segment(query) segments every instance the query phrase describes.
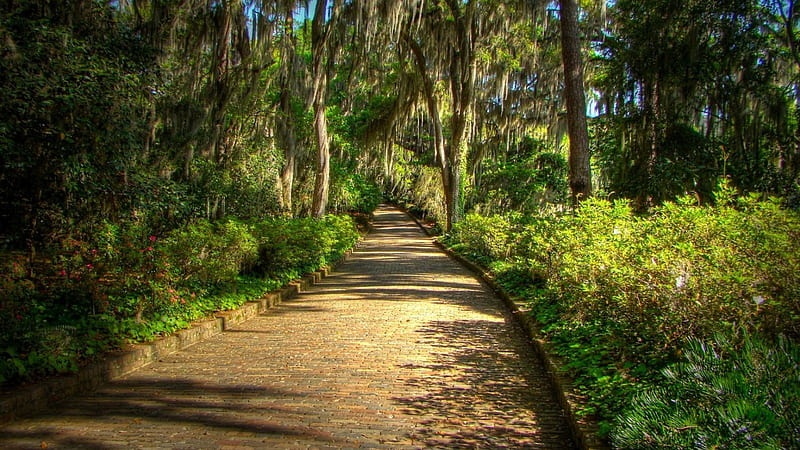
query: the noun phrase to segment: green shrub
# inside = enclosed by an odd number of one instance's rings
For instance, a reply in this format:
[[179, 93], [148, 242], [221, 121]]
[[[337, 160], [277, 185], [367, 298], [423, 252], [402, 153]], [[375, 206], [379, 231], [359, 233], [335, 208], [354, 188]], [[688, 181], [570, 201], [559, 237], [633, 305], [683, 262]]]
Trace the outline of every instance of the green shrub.
[[343, 167], [335, 166], [333, 176], [329, 206], [332, 211], [339, 211], [344, 212], [348, 211], [366, 214], [372, 213], [375, 209], [383, 200], [383, 195], [375, 182], [367, 179], [362, 175], [357, 173], [353, 173], [352, 169]]
[[258, 262], [253, 266], [253, 271], [264, 276], [293, 278], [318, 269], [338, 259], [357, 242], [359, 236], [353, 219], [349, 216], [327, 216], [322, 219], [305, 218], [297, 219], [274, 218], [252, 223], [253, 232], [258, 242]]
[[759, 338], [745, 338], [741, 345], [735, 346], [727, 339], [718, 335], [712, 342], [690, 341], [680, 361], [663, 370], [665, 382], [637, 394], [630, 405], [618, 419], [619, 427], [611, 434], [614, 446], [621, 449], [734, 448], [797, 448], [800, 443], [800, 348], [780, 336], [775, 344]]
[[[537, 260], [539, 268], [546, 261], [559, 269], [548, 277], [548, 287], [560, 295], [573, 321], [611, 321], [623, 324], [623, 328], [644, 333], [656, 352], [690, 337], [708, 336], [735, 323], [744, 324], [766, 331], [786, 330], [797, 337], [800, 330], [800, 310], [795, 300], [800, 293], [800, 250], [797, 238], [800, 222], [796, 214], [783, 210], [775, 202], [748, 203], [737, 209], [726, 207], [715, 208], [668, 204], [655, 210], [651, 217], [634, 217], [626, 205], [593, 200], [580, 209], [575, 217], [567, 219], [567, 225], [551, 233], [552, 242], [542, 248], [528, 247], [524, 259]], [[544, 256], [541, 249], [550, 249], [550, 253]]]
[[258, 262], [252, 270], [262, 276], [281, 278], [295, 278], [317, 264], [324, 250], [314, 246], [318, 237], [313, 228], [314, 218], [297, 219], [273, 218], [256, 223], [253, 227], [255, 236], [258, 243]]
[[793, 343], [800, 335], [800, 215], [785, 209], [776, 201], [758, 201], [754, 196], [740, 199], [730, 198], [719, 207], [697, 206], [694, 198], [682, 198], [679, 203], [667, 203], [644, 216], [634, 214], [627, 202], [610, 202], [598, 199], [587, 200], [574, 214], [533, 218], [468, 217], [444, 240], [451, 248], [489, 267], [506, 291], [530, 301], [531, 313], [537, 318], [555, 353], [564, 358], [579, 394], [585, 397], [581, 413], [598, 415], [604, 432], [613, 428], [613, 420], [643, 383], [659, 383], [662, 369], [677, 360], [680, 348], [691, 339], [707, 340], [715, 334], [730, 335], [737, 327], [775, 339], [782, 333]]
[[165, 240], [165, 249], [172, 259], [172, 263], [181, 274], [182, 279], [205, 285], [211, 285], [234, 280], [243, 268], [253, 265], [256, 260], [257, 244], [247, 225], [229, 219], [221, 222], [212, 223], [205, 220], [200, 220], [169, 234]]
[[23, 255], [11, 255], [0, 263], [0, 319], [5, 324], [0, 329], [0, 383], [12, 383], [37, 376], [76, 370], [80, 362], [120, 345], [123, 341], [146, 341], [182, 328], [214, 311], [234, 308], [300, 276], [336, 261], [360, 238], [351, 216], [328, 216], [320, 220], [275, 218], [245, 223], [231, 219], [216, 222], [198, 221], [172, 231], [163, 237], [152, 236], [141, 222], [100, 223], [78, 236], [68, 236], [46, 261], [33, 267]]
[[328, 215], [322, 219], [322, 223], [331, 231], [333, 242], [325, 258], [327, 264], [339, 259], [358, 242], [360, 236], [357, 228], [355, 219], [349, 215]]
[[503, 260], [508, 258], [512, 250], [515, 227], [514, 223], [509, 217], [499, 216], [486, 217], [475, 214], [468, 214], [464, 220], [455, 224], [452, 230], [445, 239], [454, 245], [455, 249], [463, 249], [471, 257], [481, 262], [486, 263], [497, 260]]
[[518, 148], [518, 152], [511, 152], [504, 161], [488, 159], [483, 162], [484, 171], [477, 189], [474, 194], [476, 205], [480, 210], [498, 213], [519, 212], [526, 214], [534, 214], [546, 209], [566, 203], [568, 189], [567, 176], [568, 168], [566, 158], [561, 153], [548, 151], [546, 144], [526, 137]]

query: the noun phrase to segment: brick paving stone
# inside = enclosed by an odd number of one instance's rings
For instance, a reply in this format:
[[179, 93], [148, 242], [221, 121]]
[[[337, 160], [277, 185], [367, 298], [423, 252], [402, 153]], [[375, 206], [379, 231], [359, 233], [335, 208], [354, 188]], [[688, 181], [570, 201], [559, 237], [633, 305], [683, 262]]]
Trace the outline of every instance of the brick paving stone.
[[527, 338], [500, 301], [470, 273], [438, 250], [404, 213], [386, 206], [376, 211], [375, 229], [339, 269], [305, 292], [238, 326], [104, 385], [91, 394], [74, 397], [36, 416], [20, 419], [0, 428], [0, 448], [425, 448], [573, 448], [568, 426]]

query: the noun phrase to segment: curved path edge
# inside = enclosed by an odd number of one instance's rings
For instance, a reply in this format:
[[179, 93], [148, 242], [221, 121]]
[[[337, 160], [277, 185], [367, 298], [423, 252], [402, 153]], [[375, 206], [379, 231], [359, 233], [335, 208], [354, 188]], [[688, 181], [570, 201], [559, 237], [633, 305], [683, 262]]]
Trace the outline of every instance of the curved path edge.
[[263, 312], [303, 292], [327, 276], [338, 266], [346, 261], [363, 240], [364, 235], [360, 241], [337, 261], [327, 266], [293, 281], [281, 288], [268, 293], [256, 300], [249, 301], [237, 309], [217, 312], [212, 317], [194, 322], [191, 326], [150, 342], [132, 344], [121, 350], [109, 352], [100, 360], [82, 367], [76, 373], [53, 376], [25, 385], [0, 389], [0, 426], [9, 423], [16, 419], [40, 412], [61, 401], [78, 394], [92, 392], [104, 383], [113, 380], [157, 361], [164, 356], [177, 352], [223, 332], [240, 323], [257, 316]]
[[[495, 280], [491, 273], [479, 265], [451, 250], [434, 238], [433, 243], [451, 258], [470, 270], [484, 282], [504, 303], [509, 309], [529, 336], [537, 355], [543, 364], [550, 383], [566, 415], [574, 441], [583, 449], [590, 450], [606, 450], [610, 448], [607, 442], [599, 436], [599, 427], [595, 421], [577, 414], [579, 402], [574, 392], [572, 381], [564, 375], [563, 363], [554, 357], [547, 349], [547, 343], [542, 337], [539, 329], [539, 325], [531, 315], [523, 302], [511, 297]], [[417, 224], [425, 233], [432, 237], [430, 229], [420, 222], [414, 215], [403, 209]]]

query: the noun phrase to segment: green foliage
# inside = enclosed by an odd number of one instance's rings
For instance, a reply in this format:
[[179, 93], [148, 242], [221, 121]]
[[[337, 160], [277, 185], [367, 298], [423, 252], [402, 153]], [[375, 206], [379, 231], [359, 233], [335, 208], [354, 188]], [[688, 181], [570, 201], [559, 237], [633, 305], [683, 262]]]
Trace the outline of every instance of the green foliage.
[[532, 214], [540, 211], [553, 204], [562, 204], [566, 201], [568, 188], [567, 177], [567, 160], [562, 154], [549, 151], [544, 143], [526, 137], [506, 155], [505, 159], [497, 161], [488, 160], [483, 163], [482, 174], [475, 195], [476, 208], [486, 212], [500, 213], [517, 212], [525, 214]]
[[374, 129], [380, 129], [390, 120], [397, 98], [393, 96], [377, 95], [373, 95], [368, 101], [356, 114], [347, 118], [346, 127], [346, 134], [352, 139], [369, 139], [373, 137]]
[[51, 5], [65, 15], [43, 15], [37, 3], [24, 1], [10, 10], [4, 6], [0, 12], [0, 38], [3, 44], [0, 66], [0, 89], [4, 94], [0, 103], [0, 205], [0, 233], [20, 243], [23, 239], [36, 243], [53, 238], [74, 222], [101, 212], [105, 215], [125, 214], [142, 194], [132, 176], [140, 170], [147, 175], [146, 167], [135, 168], [137, 154], [146, 134], [146, 106], [142, 86], [148, 78], [147, 69], [152, 60], [152, 52], [126, 28], [112, 25], [107, 9], [93, 2], [86, 6], [84, 21], [69, 25], [67, 10]]
[[708, 343], [697, 340], [689, 342], [679, 362], [663, 370], [664, 382], [635, 395], [631, 404], [618, 419], [619, 426], [611, 436], [616, 448], [630, 449], [725, 448], [794, 448], [800, 445], [800, 370], [800, 347], [781, 337], [775, 342], [745, 335], [742, 344], [736, 345], [720, 335]]
[[711, 201], [717, 177], [723, 174], [722, 157], [719, 147], [691, 127], [681, 124], [670, 126], [665, 132], [665, 136], [657, 143], [656, 156], [652, 163], [641, 161], [639, 154], [643, 149], [636, 147], [645, 143], [625, 145], [627, 130], [642, 119], [634, 116], [634, 118], [596, 119], [591, 126], [595, 138], [592, 142], [594, 155], [600, 168], [599, 173], [606, 189], [616, 195], [631, 198], [646, 196], [655, 204], [674, 200], [688, 193], [694, 193], [703, 201]]
[[507, 259], [515, 243], [512, 240], [517, 227], [512, 217], [495, 216], [487, 217], [469, 213], [464, 220], [454, 225], [452, 230], [445, 238], [445, 242], [450, 244], [455, 251], [462, 251], [472, 259], [487, 265], [493, 261]]
[[[549, 273], [548, 284], [561, 297], [575, 320], [607, 319], [611, 308], [615, 319], [628, 327], [660, 337], [661, 344], [669, 346], [686, 335], [706, 335], [724, 324], [750, 322], [759, 328], [785, 329], [797, 336], [799, 314], [793, 299], [797, 294], [797, 274], [800, 267], [796, 238], [798, 219], [796, 214], [781, 209], [778, 203], [741, 200], [738, 209], [728, 207], [710, 208], [690, 205], [694, 199], [686, 198], [687, 205], [665, 204], [648, 217], [636, 217], [625, 202], [611, 203], [596, 199], [588, 201], [574, 216], [555, 221], [546, 246], [529, 245], [521, 249], [519, 256], [537, 270], [557, 266], [557, 271]], [[705, 311], [701, 317], [694, 315], [699, 307]], [[654, 329], [653, 318], [659, 319], [658, 329]]]
[[[267, 96], [255, 95], [269, 90], [275, 65], [260, 62], [261, 54], [242, 59], [224, 75], [207, 66], [215, 61], [206, 33], [215, 28], [200, 25], [215, 8], [183, 14], [180, 5], [155, 4], [142, 16], [128, 5], [91, 0], [78, 4], [21, 0], [0, 7], [0, 89], [5, 93], [0, 102], [0, 234], [13, 247], [48, 247], [80, 228], [130, 219], [146, 222], [154, 233], [169, 230], [196, 218], [219, 218], [229, 213], [241, 217], [261, 217], [277, 211], [276, 176], [281, 162], [266, 132]], [[145, 24], [157, 8], [174, 28], [171, 33], [161, 33]], [[183, 53], [177, 42], [192, 43], [192, 49]], [[182, 37], [174, 42], [160, 42], [169, 35]], [[259, 69], [244, 69], [251, 64]]]
[[438, 169], [415, 163], [401, 163], [394, 166], [395, 175], [397, 179], [390, 183], [387, 179], [387, 184], [394, 184], [386, 187], [393, 202], [400, 204], [422, 219], [440, 223], [445, 221], [444, 196], [442, 190], [441, 175]]
[[165, 239], [164, 250], [170, 257], [172, 266], [181, 268], [181, 277], [192, 282], [196, 288], [213, 285], [232, 280], [245, 268], [255, 263], [257, 256], [257, 244], [255, 238], [251, 235], [249, 227], [232, 219], [212, 223], [205, 220], [199, 220], [169, 234]]
[[76, 370], [79, 363], [118, 346], [126, 340], [143, 341], [186, 327], [192, 321], [219, 310], [234, 308], [298, 277], [337, 260], [358, 241], [359, 235], [351, 216], [327, 216], [322, 219], [268, 219], [245, 222], [229, 219], [213, 222], [198, 220], [159, 237], [150, 233], [141, 222], [104, 223], [89, 230], [85, 234], [64, 239], [62, 245], [46, 265], [31, 265], [22, 254], [12, 254], [0, 267], [0, 319], [5, 324], [0, 330], [0, 382], [11, 383], [37, 376]]
[[645, 216], [635, 215], [627, 202], [588, 199], [574, 214], [539, 218], [469, 216], [444, 239], [451, 248], [487, 266], [505, 290], [529, 301], [532, 312], [541, 325], [556, 354], [564, 358], [580, 395], [586, 396], [582, 413], [598, 415], [606, 433], [613, 428], [616, 414], [626, 407], [642, 383], [659, 383], [661, 369], [675, 361], [683, 344], [692, 339], [706, 340], [718, 333], [729, 336], [738, 326], [773, 340], [783, 333], [793, 345], [800, 337], [800, 310], [797, 304], [800, 268], [799, 215], [783, 208], [777, 200], [761, 201], [754, 195], [737, 198], [724, 186], [716, 194], [719, 207], [699, 206], [695, 197], [682, 197], [679, 203], [667, 203]]
[[347, 167], [334, 159], [332, 169], [332, 179], [329, 206], [329, 210], [343, 212], [356, 212], [366, 214], [371, 214], [384, 198], [377, 184], [357, 172], [351, 167]]
[[607, 191], [638, 200], [640, 207], [672, 200], [693, 191], [705, 201], [713, 189], [717, 176], [730, 176], [736, 185], [748, 192], [769, 192], [782, 195], [797, 188], [798, 166], [794, 158], [797, 134], [795, 85], [799, 67], [794, 59], [788, 63], [787, 43], [783, 37], [797, 29], [797, 18], [782, 20], [786, 2], [766, 2], [755, 0], [732, 2], [685, 1], [678, 4], [667, 0], [637, 1], [618, 1], [609, 10], [614, 30], [597, 50], [600, 63], [594, 85], [607, 101], [599, 103], [603, 114], [594, 123], [594, 151]]
[[257, 240], [259, 259], [253, 269], [254, 273], [287, 279], [291, 279], [331, 263], [343, 256], [346, 251], [354, 245], [358, 238], [354, 220], [348, 216], [334, 216], [330, 215], [319, 220], [311, 218], [291, 219], [277, 218], [261, 221], [253, 225], [253, 233]]

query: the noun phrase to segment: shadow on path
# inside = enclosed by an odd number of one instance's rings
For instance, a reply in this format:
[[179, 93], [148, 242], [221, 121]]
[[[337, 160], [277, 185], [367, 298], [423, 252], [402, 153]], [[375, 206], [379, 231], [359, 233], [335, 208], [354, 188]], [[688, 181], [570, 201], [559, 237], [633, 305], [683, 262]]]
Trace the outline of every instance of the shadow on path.
[[[294, 401], [308, 396], [306, 392], [256, 385], [203, 383], [188, 379], [134, 378], [109, 383], [92, 395], [71, 401], [63, 407], [37, 415], [38, 422], [51, 422], [53, 426], [39, 426], [25, 430], [3, 430], [0, 442], [2, 448], [33, 448], [23, 442], [32, 438], [48, 448], [174, 447], [182, 444], [190, 448], [204, 448], [228, 445], [264, 445], [264, 438], [277, 436], [329, 445], [344, 444], [343, 440], [334, 438], [332, 434], [304, 425], [305, 416], [312, 412], [308, 407], [294, 405]], [[90, 428], [95, 429], [113, 428], [114, 439], [109, 439], [107, 435], [101, 440], [81, 432]], [[204, 439], [210, 434], [231, 435], [228, 441], [214, 437], [210, 443]], [[281, 416], [279, 421], [270, 420], [275, 415]], [[291, 424], [292, 417], [297, 424]]]
[[569, 431], [559, 410], [553, 408], [553, 400], [546, 380], [542, 378], [536, 357], [524, 343], [524, 339], [502, 322], [479, 320], [458, 320], [454, 321], [434, 321], [419, 330], [420, 341], [438, 349], [436, 358], [428, 364], [407, 366], [421, 375], [407, 381], [407, 389], [411, 394], [394, 398], [401, 404], [407, 414], [418, 417], [423, 425], [415, 431], [413, 438], [428, 446], [452, 448], [520, 448], [527, 447], [572, 448], [571, 442], [565, 439]]

